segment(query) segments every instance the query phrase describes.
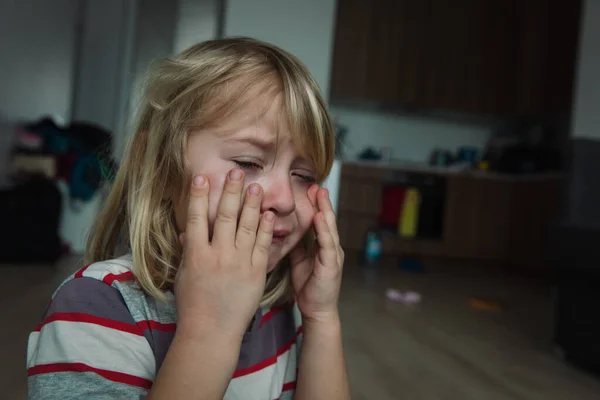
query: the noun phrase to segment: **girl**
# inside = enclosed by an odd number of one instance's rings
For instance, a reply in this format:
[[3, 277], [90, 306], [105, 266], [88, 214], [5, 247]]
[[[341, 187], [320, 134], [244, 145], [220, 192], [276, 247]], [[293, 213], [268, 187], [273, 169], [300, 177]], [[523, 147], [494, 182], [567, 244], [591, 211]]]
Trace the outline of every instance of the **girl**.
[[[203, 42], [156, 66], [147, 79], [138, 123], [107, 202], [90, 236], [86, 256], [88, 265], [67, 279], [57, 290], [40, 326], [30, 335], [27, 356], [30, 398], [58, 399], [77, 398], [230, 399], [349, 399], [337, 304], [344, 256], [340, 247], [336, 224], [327, 190], [318, 187], [332, 166], [334, 139], [331, 122], [317, 86], [299, 59], [272, 45], [244, 37]], [[114, 258], [121, 237], [127, 246], [126, 255]]]

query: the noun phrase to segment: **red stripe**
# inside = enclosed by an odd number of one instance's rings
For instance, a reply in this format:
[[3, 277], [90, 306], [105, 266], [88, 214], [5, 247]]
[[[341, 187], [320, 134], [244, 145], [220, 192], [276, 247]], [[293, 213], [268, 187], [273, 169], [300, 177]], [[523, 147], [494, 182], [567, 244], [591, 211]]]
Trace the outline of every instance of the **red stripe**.
[[87, 265], [85, 266], [75, 273], [74, 278], [79, 278], [83, 277], [83, 274], [85, 271], [90, 265]]
[[167, 332], [174, 332], [176, 329], [176, 323], [161, 323], [156, 321], [150, 320], [144, 320], [137, 322], [138, 327], [143, 330], [149, 330], [149, 329], [162, 331]]
[[117, 330], [141, 336], [143, 336], [143, 334], [138, 326], [95, 316], [83, 313], [54, 313], [47, 317], [41, 324], [36, 327], [35, 331], [40, 331], [43, 326], [52, 322], [57, 321], [77, 322], [90, 323]]
[[108, 274], [101, 280], [105, 283], [111, 286], [113, 282], [116, 281], [120, 282], [134, 279], [134, 275], [131, 271], [127, 271], [127, 272], [120, 274], [114, 275], [116, 274]]
[[63, 372], [93, 372], [107, 379], [115, 382], [122, 383], [147, 389], [151, 388], [153, 382], [149, 380], [139, 377], [119, 372], [95, 368], [82, 363], [57, 363], [55, 364], [47, 364], [34, 366], [28, 369], [28, 376], [40, 374]]
[[303, 333], [303, 328], [301, 324], [297, 329], [296, 334], [297, 335], [299, 335]]
[[290, 349], [292, 345], [296, 343], [296, 338], [294, 338], [277, 350], [276, 355], [270, 357], [252, 366], [243, 369], [239, 369], [235, 371], [232, 378], [235, 378], [247, 375], [256, 372], [276, 363], [278, 357], [285, 353]]
[[259, 325], [259, 327], [262, 327], [264, 323], [265, 323], [272, 318], [273, 314], [274, 314], [272, 309], [271, 309], [266, 313], [264, 314]]
[[[286, 391], [293, 390], [296, 388], [296, 381], [292, 381], [294, 382], [289, 382], [284, 384], [282, 388], [282, 393]], [[280, 400], [280, 396], [279, 398], [275, 399], [276, 400]]]
[[261, 321], [258, 327], [262, 327], [264, 323], [265, 323], [269, 320], [276, 314], [286, 309], [286, 307], [274, 307], [270, 309], [269, 310], [269, 311], [262, 316]]

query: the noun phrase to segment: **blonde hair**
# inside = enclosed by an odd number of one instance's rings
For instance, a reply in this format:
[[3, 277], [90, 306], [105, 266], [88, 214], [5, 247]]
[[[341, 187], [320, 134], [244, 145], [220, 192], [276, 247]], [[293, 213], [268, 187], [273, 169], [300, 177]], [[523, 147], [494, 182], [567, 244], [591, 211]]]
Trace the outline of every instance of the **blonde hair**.
[[[270, 98], [281, 95], [281, 109], [283, 120], [289, 130], [296, 145], [313, 164], [320, 183], [328, 175], [334, 156], [334, 133], [326, 105], [317, 85], [299, 59], [274, 45], [249, 38], [227, 38], [199, 43], [172, 58], [163, 60], [153, 65], [145, 79], [139, 114], [133, 135], [104, 207], [97, 219], [88, 239], [84, 262], [91, 263], [115, 257], [118, 244], [122, 239], [132, 256], [134, 276], [145, 292], [159, 300], [166, 299], [165, 292], [174, 282], [182, 252], [174, 212], [174, 197], [184, 198], [188, 194], [191, 172], [185, 157], [188, 135], [192, 130], [217, 128], [259, 97]], [[261, 306], [274, 305], [291, 299], [292, 294], [287, 256], [268, 276]], [[310, 232], [304, 239], [310, 245], [315, 239]]]

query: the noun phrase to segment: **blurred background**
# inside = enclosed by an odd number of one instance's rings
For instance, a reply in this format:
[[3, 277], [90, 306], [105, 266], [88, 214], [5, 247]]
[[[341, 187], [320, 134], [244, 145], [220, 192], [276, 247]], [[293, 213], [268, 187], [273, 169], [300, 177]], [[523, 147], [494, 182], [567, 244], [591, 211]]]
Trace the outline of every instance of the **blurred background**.
[[329, 102], [338, 138], [335, 166], [325, 185], [330, 188], [336, 209], [342, 244], [347, 255], [340, 307], [353, 399], [600, 399], [600, 315], [597, 311], [600, 300], [600, 185], [600, 0], [370, 0], [0, 0], [0, 312], [3, 322], [0, 332], [0, 399], [26, 399], [25, 344], [57, 284], [80, 265], [86, 234], [108, 191], [126, 142], [128, 118], [135, 110], [137, 81], [153, 59], [174, 54], [197, 42], [220, 37], [242, 35], [269, 41], [297, 55], [308, 66]]

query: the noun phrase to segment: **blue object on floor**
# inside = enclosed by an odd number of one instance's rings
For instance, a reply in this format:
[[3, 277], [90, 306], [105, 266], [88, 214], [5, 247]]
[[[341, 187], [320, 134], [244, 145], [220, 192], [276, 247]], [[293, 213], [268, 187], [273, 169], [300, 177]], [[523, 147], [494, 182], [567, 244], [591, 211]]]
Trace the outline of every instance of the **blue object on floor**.
[[421, 262], [415, 259], [405, 258], [404, 258], [400, 260], [400, 268], [406, 271], [413, 272], [424, 272], [424, 270], [423, 266]]

